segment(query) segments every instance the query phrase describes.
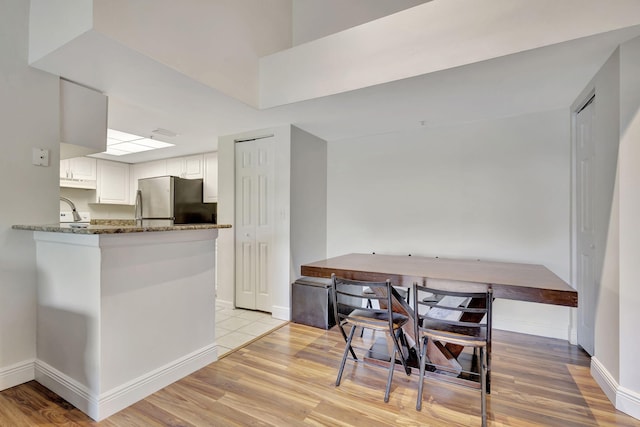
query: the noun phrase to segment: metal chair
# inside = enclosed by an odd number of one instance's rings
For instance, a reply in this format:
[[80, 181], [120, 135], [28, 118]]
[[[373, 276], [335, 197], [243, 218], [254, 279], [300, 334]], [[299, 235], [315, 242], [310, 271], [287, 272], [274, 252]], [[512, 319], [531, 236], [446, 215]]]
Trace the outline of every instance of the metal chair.
[[[451, 381], [452, 378], [462, 378], [476, 382], [466, 382], [466, 385], [479, 385], [481, 393], [482, 426], [486, 426], [487, 411], [486, 406], [486, 396], [488, 389], [488, 354], [490, 350], [492, 305], [493, 297], [491, 288], [486, 285], [474, 284], [465, 284], [461, 282], [452, 286], [446, 290], [415, 284], [413, 288], [415, 307], [414, 315], [415, 335], [420, 353], [420, 371], [416, 409], [421, 411], [424, 379], [427, 368], [434, 373], [430, 378], [438, 378], [461, 384], [465, 383], [461, 381]], [[452, 370], [450, 366], [440, 366], [430, 361], [426, 351], [429, 339], [439, 346], [451, 345], [474, 349], [468, 368], [459, 364], [459, 369]], [[429, 297], [420, 299], [419, 293], [429, 293]], [[466, 289], [467, 285], [476, 289]], [[482, 292], [477, 287], [486, 288]]]
[[[384, 401], [388, 402], [393, 375], [398, 357], [408, 376], [412, 370], [406, 366], [406, 361], [398, 341], [404, 324], [408, 322], [408, 317], [392, 311], [392, 301], [391, 284], [389, 280], [385, 282], [368, 282], [343, 279], [332, 275], [332, 279], [335, 320], [345, 340], [345, 346], [336, 381], [336, 386], [340, 385], [343, 372], [348, 358], [355, 362], [362, 362], [378, 366], [388, 363], [388, 375]], [[366, 343], [359, 338], [354, 341], [354, 334], [357, 328], [361, 328], [385, 333], [386, 345], [381, 348], [375, 343], [365, 348]], [[377, 300], [380, 304], [376, 307], [368, 307], [366, 303], [367, 299]], [[371, 289], [374, 294], [364, 294], [365, 287]], [[348, 334], [344, 331], [346, 326], [351, 326]], [[361, 355], [359, 359], [357, 352]]]
[[[399, 286], [394, 286], [395, 290], [399, 294], [401, 298], [407, 302], [407, 304], [410, 304], [411, 292], [411, 287], [404, 288]], [[367, 301], [368, 307], [371, 307], [372, 303], [370, 299]], [[371, 252], [374, 256], [377, 252]], [[368, 290], [367, 292], [369, 293], [372, 291]], [[408, 254], [409, 257], [412, 254]]]

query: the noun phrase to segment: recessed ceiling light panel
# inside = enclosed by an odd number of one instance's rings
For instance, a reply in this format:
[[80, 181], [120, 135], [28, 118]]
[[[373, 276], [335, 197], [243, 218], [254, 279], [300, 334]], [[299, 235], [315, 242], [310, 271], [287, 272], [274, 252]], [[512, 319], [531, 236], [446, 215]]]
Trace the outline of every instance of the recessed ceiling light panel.
[[164, 142], [148, 138], [146, 138], [139, 140], [135, 141], [135, 145], [136, 144], [147, 146], [154, 149], [164, 148], [167, 147], [175, 145], [173, 144]]
[[174, 144], [164, 142], [112, 129], [107, 129], [107, 150], [103, 153], [111, 155], [119, 156], [146, 151], [174, 146]]

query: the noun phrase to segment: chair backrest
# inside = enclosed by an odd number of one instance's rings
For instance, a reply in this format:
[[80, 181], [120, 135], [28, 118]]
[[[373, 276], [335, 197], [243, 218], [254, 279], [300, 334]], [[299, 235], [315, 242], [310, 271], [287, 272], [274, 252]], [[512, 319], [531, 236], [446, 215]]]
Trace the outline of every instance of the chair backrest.
[[492, 306], [493, 296], [491, 287], [487, 285], [479, 285], [486, 288], [483, 292], [478, 289], [479, 284], [473, 284], [470, 290], [465, 282], [460, 282], [458, 287], [455, 283], [449, 283], [447, 289], [442, 289], [425, 285], [414, 284], [414, 301], [415, 305], [414, 318], [414, 325], [416, 337], [427, 335], [450, 343], [462, 345], [482, 345], [490, 342], [491, 338]]
[[[392, 296], [390, 279], [384, 282], [372, 282], [352, 280], [337, 277], [333, 273], [332, 278], [335, 322], [339, 325], [355, 310], [360, 310], [374, 314], [389, 314], [390, 310]], [[367, 306], [367, 300], [374, 301], [378, 301], [378, 304], [371, 304]], [[392, 316], [388, 316], [390, 324], [392, 323]], [[372, 292], [364, 292], [368, 288]]]

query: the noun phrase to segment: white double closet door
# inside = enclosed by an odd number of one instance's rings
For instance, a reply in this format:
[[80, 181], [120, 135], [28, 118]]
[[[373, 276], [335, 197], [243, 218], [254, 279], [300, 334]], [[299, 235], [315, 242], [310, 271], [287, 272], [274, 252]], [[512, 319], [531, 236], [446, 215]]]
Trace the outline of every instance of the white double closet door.
[[594, 355], [595, 347], [595, 318], [598, 296], [600, 292], [600, 278], [595, 266], [596, 252], [596, 237], [601, 231], [595, 217], [594, 197], [596, 193], [595, 141], [594, 125], [595, 115], [595, 95], [587, 103], [576, 115], [575, 125], [576, 131], [576, 221], [577, 270], [578, 310], [578, 343], [589, 355]]
[[274, 165], [275, 145], [273, 137], [258, 139], [235, 143], [235, 165], [236, 203], [235, 210], [236, 276], [235, 307], [271, 312], [272, 308], [271, 297], [274, 255], [274, 223], [275, 169]]

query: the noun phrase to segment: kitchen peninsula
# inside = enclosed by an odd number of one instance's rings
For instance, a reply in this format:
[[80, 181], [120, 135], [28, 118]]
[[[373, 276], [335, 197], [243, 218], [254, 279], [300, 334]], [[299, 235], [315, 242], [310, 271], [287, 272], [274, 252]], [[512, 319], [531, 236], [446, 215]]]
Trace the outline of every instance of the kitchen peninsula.
[[202, 224], [149, 227], [113, 225], [92, 225], [82, 228], [74, 228], [68, 225], [14, 225], [14, 229], [33, 231], [36, 248], [38, 287], [36, 380], [61, 396], [94, 419], [101, 420], [216, 360], [215, 323], [216, 238], [220, 229], [230, 228], [229, 225]]

